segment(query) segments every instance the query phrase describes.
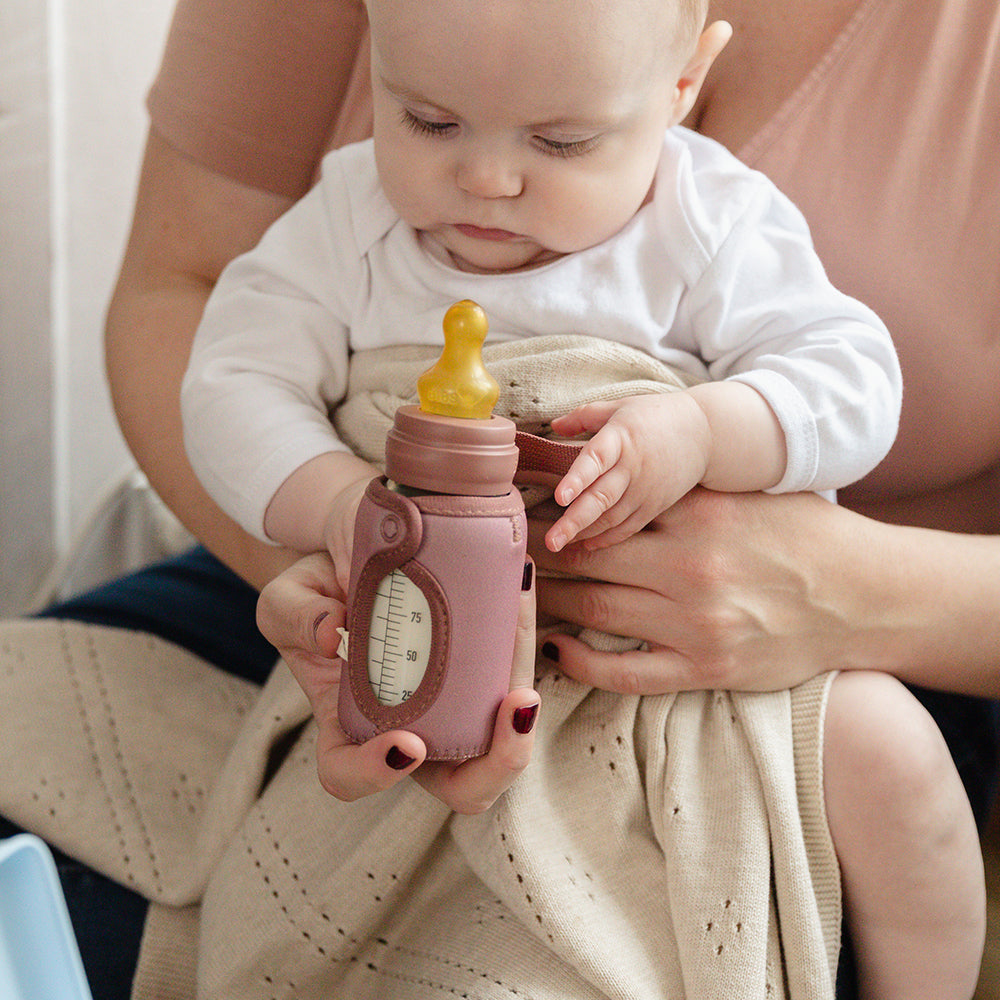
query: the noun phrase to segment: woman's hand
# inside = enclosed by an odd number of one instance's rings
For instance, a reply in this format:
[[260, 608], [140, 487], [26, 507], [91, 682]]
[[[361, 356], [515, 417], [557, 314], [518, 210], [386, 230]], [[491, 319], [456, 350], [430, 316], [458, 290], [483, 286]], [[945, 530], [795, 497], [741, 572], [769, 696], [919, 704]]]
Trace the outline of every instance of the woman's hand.
[[346, 802], [386, 789], [411, 773], [422, 786], [457, 812], [474, 813], [488, 809], [529, 763], [533, 742], [533, 727], [540, 699], [531, 686], [534, 674], [535, 630], [533, 572], [526, 572], [527, 588], [522, 592], [510, 692], [500, 705], [491, 750], [486, 756], [459, 763], [425, 762], [426, 746], [416, 734], [401, 730], [384, 733], [361, 745], [350, 742], [339, 725], [337, 708], [341, 663], [336, 654], [341, 639], [336, 629], [345, 623], [343, 596], [329, 555], [318, 553], [304, 557], [265, 587], [258, 603], [257, 620], [261, 632], [279, 651], [308, 698], [318, 726], [318, 775], [325, 790]]
[[543, 578], [539, 585], [539, 610], [563, 621], [646, 640], [649, 650], [618, 654], [599, 653], [567, 635], [550, 635], [542, 651], [558, 659], [560, 669], [586, 684], [627, 693], [659, 693], [673, 690], [722, 688], [767, 690], [788, 687], [832, 668], [865, 665], [851, 660], [877, 602], [863, 583], [864, 567], [844, 573], [844, 563], [863, 553], [878, 558], [859, 536], [871, 522], [813, 495], [722, 494], [697, 488], [656, 519], [649, 528], [618, 544], [595, 552], [576, 544], [555, 555], [541, 543], [547, 524], [532, 523], [530, 547], [541, 571], [554, 569], [589, 581]]

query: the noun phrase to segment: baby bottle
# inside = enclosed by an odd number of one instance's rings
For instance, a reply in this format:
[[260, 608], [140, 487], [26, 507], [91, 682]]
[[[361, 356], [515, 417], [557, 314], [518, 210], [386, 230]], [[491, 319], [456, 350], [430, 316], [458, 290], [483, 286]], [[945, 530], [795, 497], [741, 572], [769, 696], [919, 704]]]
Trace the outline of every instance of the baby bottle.
[[390, 729], [408, 729], [424, 739], [430, 760], [462, 760], [488, 752], [498, 705], [508, 692], [526, 543], [526, 522], [522, 498], [512, 484], [518, 461], [514, 423], [491, 413], [500, 389], [482, 364], [481, 351], [488, 327], [484, 311], [472, 301], [453, 304], [444, 317], [444, 348], [438, 361], [418, 379], [419, 404], [399, 407], [386, 442], [386, 477], [371, 481], [357, 513], [348, 606], [348, 629], [339, 700], [339, 720], [350, 739], [361, 742]]

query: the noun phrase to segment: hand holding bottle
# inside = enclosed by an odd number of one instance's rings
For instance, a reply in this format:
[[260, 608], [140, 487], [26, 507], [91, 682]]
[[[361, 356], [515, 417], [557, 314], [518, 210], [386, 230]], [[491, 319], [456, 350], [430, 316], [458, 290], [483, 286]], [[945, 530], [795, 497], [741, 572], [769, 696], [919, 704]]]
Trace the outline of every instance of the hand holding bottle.
[[410, 774], [431, 794], [459, 813], [476, 813], [489, 808], [527, 766], [532, 752], [539, 697], [532, 687], [535, 659], [535, 591], [532, 567], [523, 574], [511, 667], [510, 691], [498, 707], [489, 754], [462, 762], [425, 762], [427, 750], [422, 740], [411, 732], [392, 729], [360, 745], [346, 737], [336, 714], [342, 664], [336, 654], [345, 617], [344, 597], [337, 585], [332, 561], [326, 553], [318, 552], [302, 558], [263, 588], [258, 605], [258, 623], [264, 635], [274, 644], [309, 700], [317, 726], [317, 771], [323, 787], [336, 798], [351, 801], [391, 787]]

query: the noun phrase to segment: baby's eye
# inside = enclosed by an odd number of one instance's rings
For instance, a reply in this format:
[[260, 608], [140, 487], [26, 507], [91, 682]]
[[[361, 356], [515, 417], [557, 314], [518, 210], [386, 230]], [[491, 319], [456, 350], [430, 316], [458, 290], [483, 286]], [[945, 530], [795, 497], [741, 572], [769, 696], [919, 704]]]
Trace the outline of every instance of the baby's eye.
[[558, 140], [547, 136], [537, 135], [534, 140], [544, 152], [554, 156], [568, 157], [582, 155], [594, 149], [599, 141], [599, 136], [591, 136], [586, 138], [573, 140]]
[[439, 137], [449, 134], [457, 125], [452, 122], [441, 122], [429, 120], [421, 117], [407, 109], [403, 109], [401, 116], [402, 125], [415, 134]]

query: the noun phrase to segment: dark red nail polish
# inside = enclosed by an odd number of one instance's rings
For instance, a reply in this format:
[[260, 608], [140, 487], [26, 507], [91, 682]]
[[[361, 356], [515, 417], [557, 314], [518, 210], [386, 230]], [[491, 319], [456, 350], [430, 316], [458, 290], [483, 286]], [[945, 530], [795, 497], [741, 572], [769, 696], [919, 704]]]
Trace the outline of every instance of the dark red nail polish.
[[512, 725], [514, 729], [518, 734], [523, 735], [530, 733], [534, 726], [539, 707], [537, 703], [536, 704], [519, 708], [514, 711], [512, 721]]
[[329, 612], [324, 611], [316, 617], [313, 623], [313, 631], [314, 641], [316, 641], [318, 646], [318, 629], [323, 621], [329, 614]]
[[395, 770], [402, 770], [408, 767], [415, 759], [405, 753], [397, 747], [393, 745], [387, 753], [385, 759], [386, 765]]
[[534, 566], [531, 561], [525, 563], [523, 571], [521, 586], [521, 590], [525, 592], [530, 591], [533, 582]]
[[559, 663], [560, 652], [558, 647], [552, 642], [544, 642], [541, 648], [542, 655], [555, 663]]

